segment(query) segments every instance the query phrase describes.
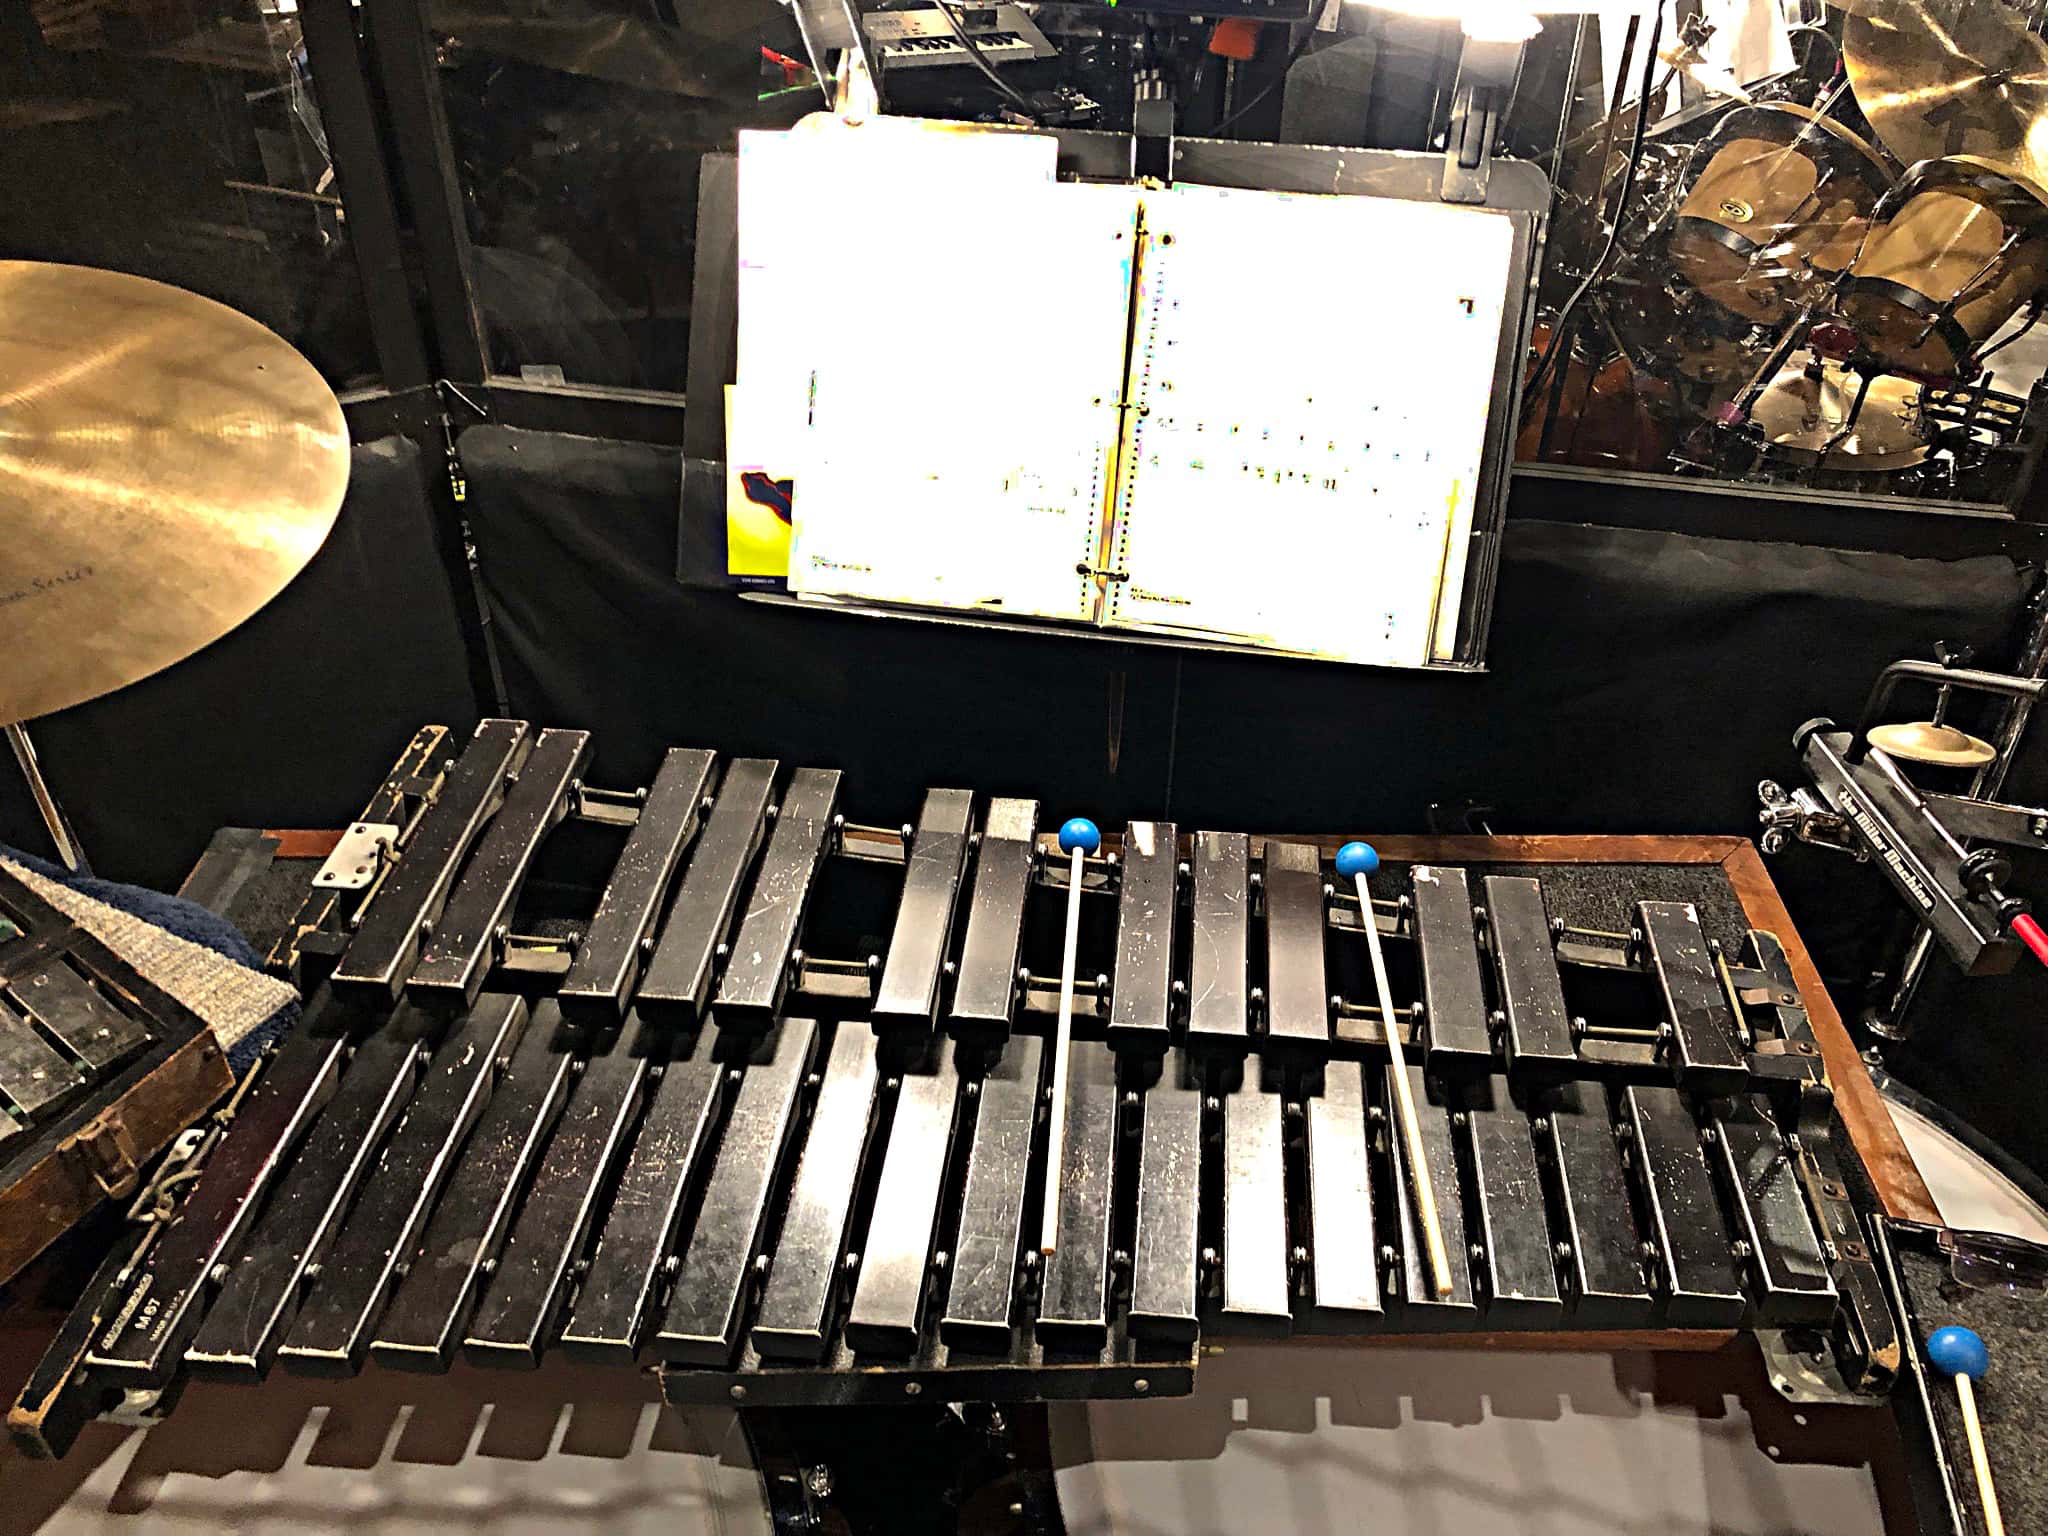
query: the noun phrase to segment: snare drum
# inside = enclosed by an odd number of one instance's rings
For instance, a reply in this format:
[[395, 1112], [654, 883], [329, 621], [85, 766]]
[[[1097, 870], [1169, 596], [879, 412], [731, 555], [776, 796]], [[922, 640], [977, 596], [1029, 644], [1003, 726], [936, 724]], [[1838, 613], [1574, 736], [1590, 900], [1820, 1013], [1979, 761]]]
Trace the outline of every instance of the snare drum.
[[1884, 200], [1843, 296], [1843, 310], [1863, 345], [1894, 368], [1931, 376], [1959, 375], [1974, 352], [2048, 284], [2048, 192], [2020, 175], [1975, 158], [1959, 156], [1917, 163]]
[[1853, 259], [1873, 209], [1892, 183], [1880, 152], [1849, 129], [1802, 106], [1783, 102], [1737, 109], [1700, 148], [1709, 157], [1680, 204], [1667, 246], [1672, 266], [1704, 296], [1738, 317], [1770, 326], [1783, 323], [1795, 314], [1818, 284], [1842, 272]]

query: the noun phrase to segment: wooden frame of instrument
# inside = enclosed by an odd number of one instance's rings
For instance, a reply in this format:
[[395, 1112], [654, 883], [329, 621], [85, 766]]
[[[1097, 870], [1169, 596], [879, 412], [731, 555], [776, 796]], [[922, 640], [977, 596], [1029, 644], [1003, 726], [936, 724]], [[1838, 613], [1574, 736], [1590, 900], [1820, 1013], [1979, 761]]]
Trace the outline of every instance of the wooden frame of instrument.
[[148, 1045], [52, 1119], [30, 1131], [0, 1163], [0, 1283], [11, 1278], [104, 1199], [124, 1197], [153, 1158], [227, 1092], [234, 1082], [221, 1047], [205, 1023], [12, 875], [0, 871], [0, 887], [9, 905], [31, 917], [26, 934], [0, 947], [0, 980], [61, 958], [70, 960], [148, 1019], [154, 1036]]

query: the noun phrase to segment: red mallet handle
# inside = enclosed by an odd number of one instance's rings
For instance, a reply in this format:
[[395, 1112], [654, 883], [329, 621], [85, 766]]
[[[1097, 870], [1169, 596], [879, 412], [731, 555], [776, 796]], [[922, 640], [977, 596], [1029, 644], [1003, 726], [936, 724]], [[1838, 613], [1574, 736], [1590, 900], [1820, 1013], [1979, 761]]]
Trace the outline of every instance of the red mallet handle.
[[2023, 913], [2014, 917], [2010, 925], [2012, 931], [2044, 965], [2048, 965], [2048, 933], [2031, 915]]

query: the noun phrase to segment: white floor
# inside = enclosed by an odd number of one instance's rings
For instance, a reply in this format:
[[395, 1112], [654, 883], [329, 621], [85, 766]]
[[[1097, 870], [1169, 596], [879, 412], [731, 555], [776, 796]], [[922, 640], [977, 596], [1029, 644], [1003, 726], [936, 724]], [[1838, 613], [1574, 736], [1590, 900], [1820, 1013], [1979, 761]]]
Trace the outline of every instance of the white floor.
[[[1234, 1348], [1204, 1360], [1192, 1399], [1058, 1407], [1052, 1420], [1062, 1509], [1074, 1535], [1411, 1532], [1463, 1536], [1512, 1531], [1559, 1536], [1653, 1530], [1719, 1536], [1859, 1536], [1880, 1528], [1875, 1478], [1864, 1462], [1867, 1422], [1843, 1411], [1805, 1413], [1730, 1385], [1756, 1380], [1744, 1361], [1719, 1359], [1271, 1345]], [[662, 1409], [649, 1377], [553, 1365], [532, 1376], [467, 1371], [430, 1379], [371, 1371], [351, 1382], [308, 1382], [279, 1375], [259, 1389], [194, 1385], [168, 1422], [147, 1432], [92, 1425], [70, 1460], [51, 1466], [0, 1453], [0, 1531], [150, 1536], [250, 1533], [489, 1531], [495, 1536], [562, 1531], [769, 1536], [759, 1491], [733, 1414]]]
[[[1862, 1458], [1850, 1409], [1797, 1414], [1774, 1398], [1751, 1413], [1736, 1395], [1708, 1391], [1704, 1402], [1662, 1391], [1662, 1378], [1689, 1376], [1688, 1362], [1642, 1357], [1262, 1345], [1203, 1360], [1193, 1398], [1150, 1404], [1099, 1403], [1056, 1410], [1053, 1423], [1062, 1510], [1071, 1536], [1243, 1536], [1248, 1533], [1486, 1536], [1494, 1532], [1570, 1536], [1642, 1531], [1721, 1536], [1865, 1536], [1882, 1528], [1876, 1479]], [[1807, 1455], [1848, 1464], [1798, 1464]]]

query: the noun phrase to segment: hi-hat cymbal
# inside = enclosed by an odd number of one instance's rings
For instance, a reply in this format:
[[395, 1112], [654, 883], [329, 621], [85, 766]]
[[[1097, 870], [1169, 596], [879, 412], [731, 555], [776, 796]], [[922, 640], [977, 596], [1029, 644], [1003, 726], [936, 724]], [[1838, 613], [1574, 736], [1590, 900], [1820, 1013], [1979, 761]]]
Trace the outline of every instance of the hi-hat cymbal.
[[208, 299], [146, 279], [81, 267], [0, 260], [0, 723], [18, 722], [82, 702], [151, 675], [226, 634], [282, 590], [322, 546], [338, 511], [350, 467], [346, 429], [336, 397], [302, 356], [258, 322]]
[[1857, 103], [1882, 142], [1905, 162], [1968, 154], [2037, 180], [2048, 179], [2048, 42], [2028, 29], [2025, 16], [1998, 0], [1859, 0], [1844, 22], [1844, 58]]
[[1861, 375], [1820, 357], [1812, 365], [1790, 362], [1770, 381], [1750, 408], [1751, 419], [1775, 449], [1795, 461], [1834, 469], [1876, 471], [1907, 467], [1926, 459], [1930, 445], [1919, 382], [1887, 374], [1873, 378], [1865, 392]]
[[1990, 762], [1997, 754], [1990, 744], [1952, 726], [1923, 721], [1874, 726], [1866, 732], [1867, 743], [1896, 758], [1944, 767], [1974, 767]]

